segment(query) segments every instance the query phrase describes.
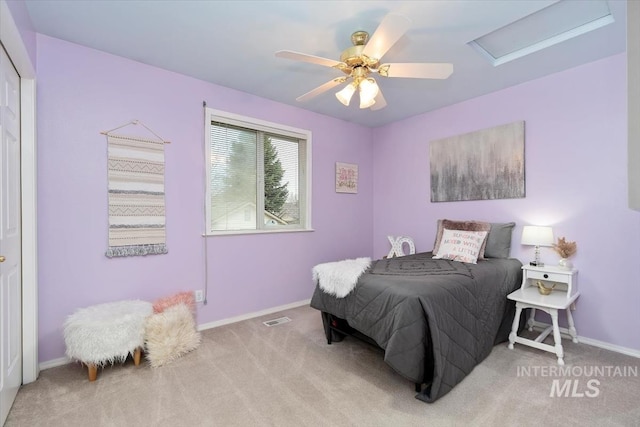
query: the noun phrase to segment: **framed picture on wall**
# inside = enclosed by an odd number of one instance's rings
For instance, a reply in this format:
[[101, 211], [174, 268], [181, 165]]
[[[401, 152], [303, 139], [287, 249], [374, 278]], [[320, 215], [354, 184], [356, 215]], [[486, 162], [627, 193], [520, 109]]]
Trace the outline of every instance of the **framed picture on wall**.
[[357, 193], [358, 181], [358, 165], [346, 163], [336, 162], [336, 192], [341, 193]]
[[519, 198], [525, 197], [524, 120], [512, 123], [430, 142], [430, 164], [431, 202]]

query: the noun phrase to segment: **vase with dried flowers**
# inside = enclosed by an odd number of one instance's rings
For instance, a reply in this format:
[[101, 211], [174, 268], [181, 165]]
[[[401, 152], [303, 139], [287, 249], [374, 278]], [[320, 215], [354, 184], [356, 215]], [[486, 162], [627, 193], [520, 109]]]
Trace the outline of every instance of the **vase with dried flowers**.
[[572, 242], [568, 241], [564, 237], [558, 238], [558, 242], [551, 245], [556, 252], [561, 257], [558, 263], [559, 267], [564, 269], [571, 270], [573, 265], [569, 258], [575, 254], [577, 250], [577, 246], [576, 242]]

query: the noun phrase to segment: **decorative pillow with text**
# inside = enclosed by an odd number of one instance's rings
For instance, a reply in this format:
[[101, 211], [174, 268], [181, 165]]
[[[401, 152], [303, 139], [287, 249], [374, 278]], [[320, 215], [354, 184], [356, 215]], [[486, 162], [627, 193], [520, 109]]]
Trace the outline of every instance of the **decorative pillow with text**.
[[467, 263], [476, 264], [482, 247], [487, 235], [487, 231], [475, 231], [451, 230], [444, 228], [441, 241], [437, 253], [433, 255], [433, 259], [445, 259]]
[[[442, 219], [437, 221], [437, 227], [436, 238], [433, 251], [434, 255], [438, 253], [442, 238], [443, 229], [467, 231], [483, 231], [490, 232], [491, 228], [492, 228], [490, 223], [481, 221], [460, 221], [454, 220]], [[488, 239], [483, 241], [478, 255], [478, 259], [483, 259], [484, 257], [485, 248]]]

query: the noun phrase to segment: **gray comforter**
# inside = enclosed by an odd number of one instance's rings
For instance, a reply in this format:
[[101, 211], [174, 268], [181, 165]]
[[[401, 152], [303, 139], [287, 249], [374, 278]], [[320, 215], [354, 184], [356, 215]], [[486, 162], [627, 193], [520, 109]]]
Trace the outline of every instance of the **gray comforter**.
[[344, 298], [336, 298], [325, 293], [317, 286], [311, 301], [311, 307], [346, 320], [351, 327], [374, 340], [384, 351], [384, 360], [397, 372], [414, 383], [427, 385], [416, 397], [427, 402], [432, 402], [444, 395], [469, 374], [474, 367], [490, 354], [493, 344], [507, 339], [513, 314], [512, 305], [507, 303], [506, 295], [520, 286], [522, 274], [520, 261], [513, 259], [481, 259], [476, 265], [444, 260], [434, 260], [429, 252], [396, 258], [374, 261], [369, 269], [359, 278], [356, 288]]

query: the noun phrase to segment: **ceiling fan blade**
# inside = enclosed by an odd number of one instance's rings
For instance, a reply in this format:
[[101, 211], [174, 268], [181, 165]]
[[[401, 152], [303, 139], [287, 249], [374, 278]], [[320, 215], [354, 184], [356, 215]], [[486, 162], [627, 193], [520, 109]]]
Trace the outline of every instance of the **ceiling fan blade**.
[[383, 108], [387, 105], [386, 101], [383, 95], [381, 90], [379, 90], [379, 91], [375, 98], [375, 103], [369, 108], [374, 111], [379, 110]]
[[334, 67], [338, 66], [343, 63], [338, 61], [321, 57], [306, 54], [292, 51], [283, 50], [275, 52], [276, 57], [306, 62], [329, 67]]
[[296, 98], [297, 101], [301, 102], [306, 101], [346, 81], [347, 77], [339, 77], [327, 82], [320, 86]]
[[440, 79], [447, 79], [453, 72], [453, 64], [449, 63], [392, 63], [388, 64], [384, 64], [379, 67], [378, 72], [381, 76], [390, 77], [415, 78]]
[[364, 48], [362, 54], [370, 58], [380, 60], [385, 53], [403, 36], [410, 27], [411, 21], [405, 16], [397, 14], [388, 14], [382, 21]]

